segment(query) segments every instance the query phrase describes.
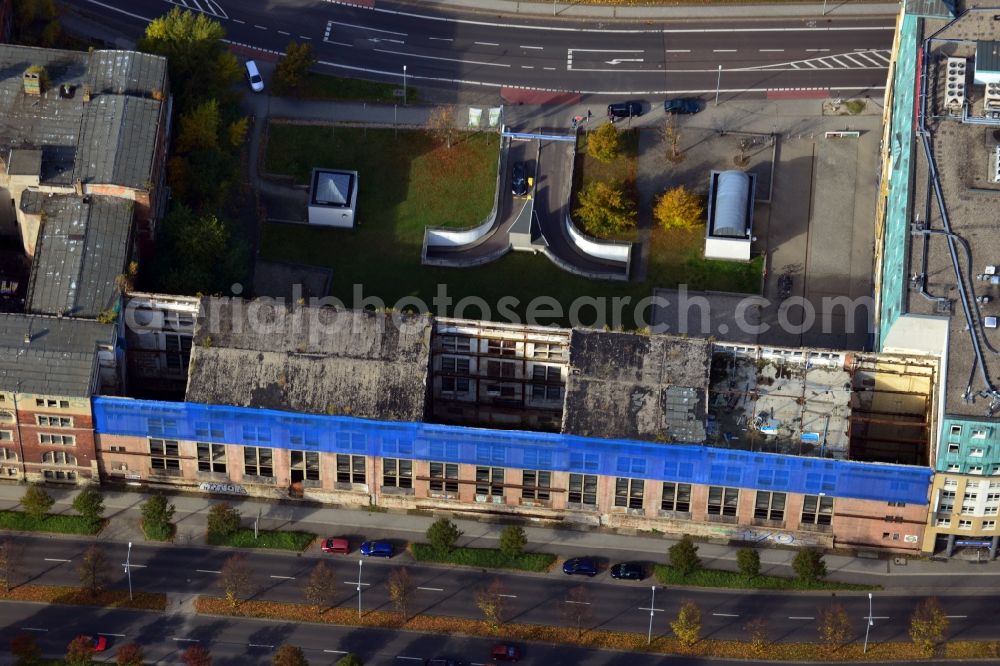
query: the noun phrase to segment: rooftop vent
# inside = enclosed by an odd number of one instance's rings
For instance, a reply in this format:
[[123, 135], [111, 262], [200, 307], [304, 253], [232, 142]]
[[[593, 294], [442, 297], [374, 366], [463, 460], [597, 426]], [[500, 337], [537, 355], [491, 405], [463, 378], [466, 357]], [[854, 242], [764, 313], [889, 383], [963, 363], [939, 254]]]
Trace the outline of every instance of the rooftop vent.
[[984, 94], [984, 111], [988, 112], [1000, 110], [1000, 83], [994, 82], [986, 83]]
[[946, 65], [945, 98], [945, 105], [948, 112], [954, 114], [960, 114], [966, 99], [966, 59], [962, 58], [949, 57]]
[[25, 94], [37, 96], [41, 95], [45, 88], [47, 81], [47, 74], [44, 67], [37, 65], [32, 65], [26, 69], [23, 75], [23, 86]]

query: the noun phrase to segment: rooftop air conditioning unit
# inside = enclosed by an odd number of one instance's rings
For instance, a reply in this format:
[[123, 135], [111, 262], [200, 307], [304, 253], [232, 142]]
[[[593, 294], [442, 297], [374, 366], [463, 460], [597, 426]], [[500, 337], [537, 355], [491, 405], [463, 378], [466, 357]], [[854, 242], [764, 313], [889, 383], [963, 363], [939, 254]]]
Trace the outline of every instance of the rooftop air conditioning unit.
[[963, 106], [966, 100], [966, 59], [951, 57], [947, 59], [945, 83], [945, 105], [948, 112], [954, 114], [961, 114]]

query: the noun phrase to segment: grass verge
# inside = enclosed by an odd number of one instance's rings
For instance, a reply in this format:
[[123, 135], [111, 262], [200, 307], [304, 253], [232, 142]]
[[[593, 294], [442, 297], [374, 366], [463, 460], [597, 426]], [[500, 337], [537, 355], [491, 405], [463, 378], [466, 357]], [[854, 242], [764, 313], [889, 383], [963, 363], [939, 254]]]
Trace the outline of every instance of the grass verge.
[[[402, 96], [396, 97], [394, 91], [402, 89], [402, 83], [387, 83], [340, 77], [310, 72], [294, 96], [305, 99], [366, 101], [380, 103], [403, 103]], [[406, 94], [408, 103], [415, 103], [417, 99], [416, 88], [407, 85]]]
[[456, 548], [448, 553], [441, 553], [430, 545], [422, 543], [415, 543], [410, 546], [412, 556], [419, 562], [435, 562], [489, 568], [513, 569], [526, 571], [541, 572], [548, 570], [556, 560], [556, 556], [544, 553], [524, 553], [515, 558], [509, 558], [498, 549], [484, 548]]
[[[483, 621], [443, 616], [419, 615], [404, 622], [398, 613], [383, 611], [367, 612], [359, 618], [355, 609], [335, 608], [322, 611], [311, 605], [263, 601], [244, 601], [234, 608], [224, 598], [200, 597], [195, 601], [195, 609], [200, 614], [354, 626], [401, 628], [418, 632], [493, 637], [499, 635], [510, 641], [536, 641], [572, 645], [581, 647], [734, 659], [766, 659], [770, 661], [860, 662], [907, 661], [928, 658], [927, 652], [910, 642], [869, 643], [866, 654], [859, 643], [852, 643], [832, 649], [824, 645], [809, 643], [767, 642], [757, 650], [749, 642], [703, 639], [691, 646], [686, 646], [670, 636], [654, 636], [651, 646], [646, 644], [646, 633], [615, 632], [599, 630], [588, 630], [578, 633], [576, 629], [543, 625], [505, 623], [495, 632]], [[943, 658], [957, 658], [967, 655], [996, 657], [1000, 641], [956, 641], [942, 646]]]
[[275, 531], [259, 530], [256, 538], [252, 529], [242, 528], [231, 534], [223, 535], [212, 532], [208, 533], [206, 539], [209, 545], [237, 547], [235, 548], [268, 548], [301, 552], [311, 545], [316, 539], [316, 534], [298, 531]]
[[96, 526], [82, 516], [62, 515], [47, 515], [39, 519], [19, 511], [0, 511], [0, 529], [37, 532], [46, 532], [67, 534], [88, 535], [98, 534], [105, 524], [103, 520]]
[[857, 591], [881, 589], [880, 586], [824, 581], [807, 582], [794, 578], [765, 575], [750, 577], [738, 572], [712, 569], [702, 569], [688, 576], [679, 573], [668, 565], [654, 565], [654, 576], [663, 585], [684, 585], [698, 587], [731, 588], [770, 590], [840, 590]]
[[105, 590], [93, 596], [81, 588], [62, 586], [24, 584], [5, 592], [0, 588], [0, 600], [88, 606], [127, 609], [164, 611], [166, 607], [166, 595], [162, 593], [135, 591], [131, 601], [127, 590]]

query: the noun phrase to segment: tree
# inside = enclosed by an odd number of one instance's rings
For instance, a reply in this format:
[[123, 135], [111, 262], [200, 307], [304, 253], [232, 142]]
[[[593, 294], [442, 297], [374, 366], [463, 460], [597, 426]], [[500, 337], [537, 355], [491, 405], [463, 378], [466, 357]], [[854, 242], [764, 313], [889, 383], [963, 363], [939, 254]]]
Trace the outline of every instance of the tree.
[[683, 153], [679, 148], [679, 143], [680, 135], [676, 125], [676, 118], [675, 114], [668, 114], [661, 129], [661, 137], [666, 149], [666, 158], [670, 161], [676, 163], [682, 161], [684, 157]]
[[283, 644], [275, 653], [272, 659], [273, 666], [308, 666], [308, 662], [302, 649], [288, 644]]
[[41, 651], [34, 636], [25, 632], [23, 632], [14, 636], [10, 643], [10, 652], [16, 659], [17, 666], [32, 666], [40, 661], [41, 655]]
[[135, 643], [129, 643], [122, 646], [118, 651], [116, 655], [116, 663], [120, 666], [141, 666], [144, 662], [144, 655], [142, 647]]
[[416, 588], [414, 583], [407, 569], [404, 567], [394, 570], [390, 575], [388, 583], [388, 592], [393, 605], [400, 614], [404, 623], [409, 619], [409, 611], [412, 598]]
[[744, 627], [749, 636], [751, 648], [755, 653], [760, 654], [764, 653], [769, 642], [769, 626], [766, 617], [756, 617], [748, 622]]
[[14, 6], [16, 23], [19, 31], [23, 31], [34, 23], [38, 18], [39, 11], [38, 0], [19, 0]]
[[506, 605], [502, 584], [496, 577], [488, 586], [480, 589], [475, 594], [475, 603], [483, 614], [485, 622], [492, 631], [497, 631], [505, 621]]
[[84, 552], [78, 566], [78, 574], [83, 588], [93, 597], [97, 596], [107, 584], [107, 574], [109, 565], [104, 551], [98, 544], [91, 544]]
[[103, 496], [97, 489], [92, 486], [87, 486], [79, 492], [72, 502], [73, 509], [83, 517], [95, 529], [100, 526], [105, 509], [103, 501]]
[[462, 536], [463, 532], [448, 518], [442, 517], [436, 520], [426, 531], [426, 537], [431, 546], [440, 553], [448, 553], [453, 549], [458, 539]]
[[913, 643], [932, 656], [935, 647], [943, 641], [947, 632], [950, 622], [939, 602], [936, 598], [931, 597], [923, 600], [917, 604], [910, 619], [909, 634]]
[[742, 548], [737, 551], [737, 563], [740, 573], [749, 578], [755, 578], [760, 575], [760, 568], [761, 564], [759, 552], [751, 548]]
[[445, 141], [450, 150], [452, 137], [456, 129], [456, 118], [454, 106], [439, 106], [432, 110], [428, 119], [428, 126], [431, 133], [440, 141]]
[[[158, 276], [162, 286], [170, 293], [182, 294], [211, 293], [221, 292], [234, 282], [238, 274], [239, 253], [230, 246], [230, 230], [222, 220], [211, 214], [201, 216], [185, 205], [175, 205], [162, 221], [161, 232]], [[190, 182], [217, 182], [218, 175], [198, 174], [193, 170], [189, 175]], [[184, 256], [184, 262], [173, 260]], [[188, 167], [193, 167], [193, 162], [187, 162]]]
[[698, 642], [702, 626], [702, 614], [700, 609], [693, 601], [684, 601], [681, 605], [676, 619], [670, 623], [671, 629], [675, 636], [684, 646], [689, 647]]
[[609, 163], [617, 157], [620, 151], [621, 143], [619, 131], [613, 123], [608, 122], [598, 127], [595, 131], [588, 132], [586, 146], [588, 155], [604, 163]]
[[363, 666], [363, 662], [357, 656], [351, 653], [339, 659], [334, 666]]
[[524, 548], [527, 543], [526, 533], [522, 527], [510, 525], [504, 528], [501, 532], [499, 542], [499, 547], [504, 556], [510, 559], [514, 559], [523, 554]]
[[818, 550], [810, 548], [804, 548], [798, 552], [793, 560], [792, 567], [800, 580], [804, 582], [810, 583], [818, 581], [827, 575], [827, 569], [822, 555]]
[[218, 150], [220, 115], [218, 101], [213, 98], [199, 104], [180, 116], [178, 133], [175, 144], [175, 148], [178, 153], [185, 154], [196, 150]]
[[324, 561], [319, 561], [310, 574], [304, 593], [307, 601], [315, 605], [321, 613], [332, 606], [336, 596], [337, 584], [333, 568]]
[[42, 47], [49, 48], [56, 46], [62, 34], [62, 24], [57, 20], [50, 20], [45, 26], [41, 33], [39, 42]]
[[653, 211], [654, 219], [665, 229], [677, 228], [688, 229], [695, 227], [700, 223], [704, 210], [701, 199], [682, 186], [677, 186], [664, 192], [656, 201]]
[[208, 513], [207, 522], [207, 530], [210, 535], [227, 536], [231, 535], [237, 531], [240, 527], [241, 515], [239, 511], [227, 502], [221, 502], [212, 505]]
[[245, 143], [249, 129], [250, 121], [249, 117], [244, 116], [233, 121], [227, 126], [227, 136], [229, 143], [232, 148], [239, 148]]
[[820, 640], [827, 645], [831, 651], [848, 641], [851, 635], [851, 624], [846, 610], [841, 604], [832, 604], [819, 610], [817, 616], [817, 629]]
[[276, 66], [274, 76], [274, 84], [279, 92], [291, 92], [298, 88], [307, 76], [309, 70], [316, 62], [311, 44], [292, 41], [288, 44], [285, 54]]
[[576, 636], [578, 640], [582, 637], [584, 631], [589, 625], [592, 617], [590, 595], [588, 590], [583, 586], [575, 586], [568, 591], [563, 606], [563, 614], [567, 623], [576, 628]]
[[702, 563], [698, 554], [698, 546], [695, 545], [689, 535], [684, 535], [681, 540], [670, 547], [668, 551], [669, 560], [669, 564], [677, 573], [686, 578], [702, 568]]
[[5, 592], [9, 592], [12, 588], [16, 586], [16, 580], [19, 575], [23, 557], [23, 548], [20, 544], [9, 538], [5, 538], [0, 544], [0, 584]]
[[55, 502], [45, 489], [38, 485], [29, 485], [22, 497], [20, 502], [23, 509], [26, 514], [33, 519], [38, 520], [44, 519]]
[[579, 207], [574, 211], [574, 215], [580, 220], [586, 232], [593, 236], [606, 237], [633, 229], [636, 224], [636, 211], [633, 203], [626, 195], [622, 183], [618, 181], [607, 182], [603, 181], [593, 181], [582, 188], [578, 194]]
[[90, 643], [90, 639], [86, 636], [81, 635], [73, 639], [67, 647], [67, 651], [63, 662], [68, 666], [91, 666], [93, 662], [94, 651]]
[[192, 645], [183, 652], [181, 658], [185, 666], [212, 666], [212, 658], [209, 650], [201, 645]]
[[175, 512], [175, 507], [167, 501], [163, 495], [156, 494], [150, 497], [141, 505], [140, 511], [142, 519], [142, 527], [146, 538], [161, 541], [169, 539], [172, 535], [173, 531], [172, 519]]
[[246, 562], [245, 556], [237, 554], [226, 559], [220, 571], [219, 583], [224, 592], [226, 599], [235, 608], [241, 601], [249, 596], [252, 571]]

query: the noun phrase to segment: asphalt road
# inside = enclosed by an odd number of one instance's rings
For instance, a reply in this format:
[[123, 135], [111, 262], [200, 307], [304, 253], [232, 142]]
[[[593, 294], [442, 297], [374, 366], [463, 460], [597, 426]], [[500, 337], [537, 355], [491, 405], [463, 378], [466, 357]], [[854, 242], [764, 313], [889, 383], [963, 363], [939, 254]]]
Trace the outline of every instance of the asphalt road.
[[[520, 87], [623, 96], [715, 93], [717, 87], [728, 96], [805, 88], [827, 90], [840, 94], [859, 94], [884, 88], [894, 27], [892, 19], [763, 19], [756, 21], [601, 23], [593, 21], [544, 20], [443, 12], [434, 8], [378, 2], [372, 10], [328, 2], [304, 3], [288, 0], [265, 3], [201, 0], [198, 4], [222, 23], [232, 42], [281, 53], [291, 39], [310, 42], [320, 63], [343, 75], [401, 81], [404, 64], [410, 81], [462, 86]], [[134, 37], [139, 35], [148, 21], [162, 14], [168, 5], [161, 0], [66, 0], [68, 4], [122, 26]]]
[[[586, 589], [585, 620], [589, 626], [615, 630], [643, 631], [648, 625], [653, 582], [613, 581], [605, 572], [593, 579], [565, 576], [559, 571], [549, 574], [494, 573], [472, 569], [417, 565], [399, 556], [390, 561], [365, 559], [361, 569], [363, 610], [392, 610], [385, 584], [392, 569], [405, 563], [418, 587], [414, 598], [415, 610], [421, 613], [478, 618], [482, 616], [474, 604], [475, 591], [497, 578], [503, 586], [509, 620], [532, 623], [572, 623], [573, 609], [566, 602], [568, 591], [578, 585]], [[705, 634], [714, 638], [745, 638], [744, 625], [755, 616], [766, 616], [777, 640], [814, 640], [816, 611], [834, 600], [844, 605], [860, 635], [868, 618], [867, 593], [819, 593], [801, 594], [657, 588], [655, 600], [654, 632], [665, 635], [670, 632], [668, 625], [682, 600], [693, 600], [703, 609]], [[182, 598], [202, 594], [221, 594], [217, 578], [229, 551], [203, 547], [136, 544], [131, 551], [133, 589], [176, 593]], [[302, 602], [304, 585], [317, 558], [315, 553], [304, 555], [247, 552], [247, 561], [254, 572], [253, 584], [258, 598]], [[75, 566], [88, 542], [65, 539], [18, 537], [24, 549], [21, 580], [50, 584], [80, 584]], [[995, 619], [994, 595], [969, 593], [937, 595], [951, 619], [951, 636], [972, 639], [1000, 637], [1000, 628]], [[913, 607], [924, 596], [876, 591], [873, 602], [876, 640], [907, 639], [906, 629]], [[335, 569], [342, 592], [335, 605], [352, 608], [357, 606], [358, 558], [354, 556], [322, 555]], [[122, 545], [106, 546], [109, 572], [116, 588], [128, 587], [122, 566], [127, 552]]]

